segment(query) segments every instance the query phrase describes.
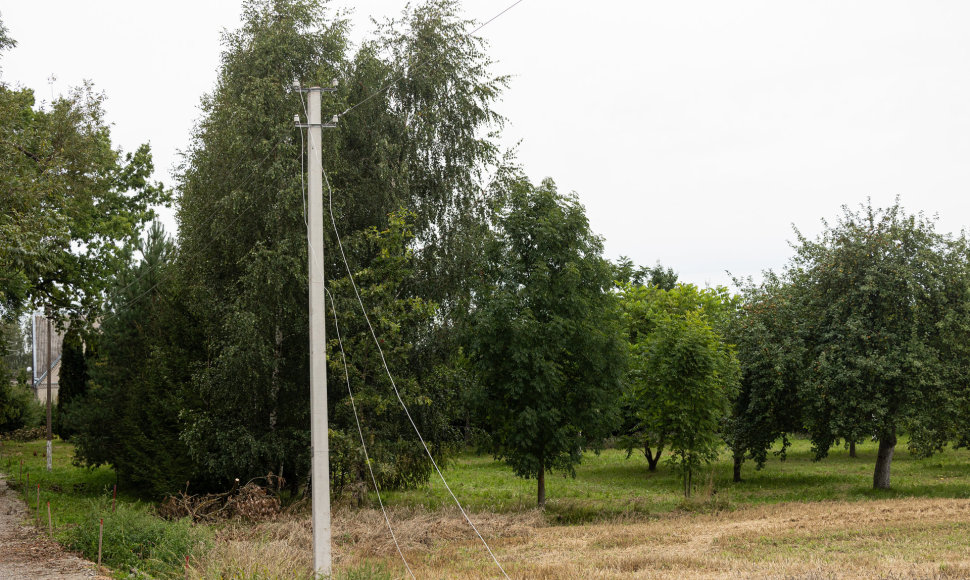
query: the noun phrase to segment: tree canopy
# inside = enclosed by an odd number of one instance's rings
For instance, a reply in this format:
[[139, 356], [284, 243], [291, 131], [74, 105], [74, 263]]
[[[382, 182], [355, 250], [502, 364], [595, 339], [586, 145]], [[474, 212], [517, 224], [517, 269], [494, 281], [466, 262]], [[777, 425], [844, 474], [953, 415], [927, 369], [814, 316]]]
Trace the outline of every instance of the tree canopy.
[[630, 361], [622, 407], [624, 413], [622, 439], [631, 453], [635, 447], [643, 450], [653, 472], [666, 446], [672, 451], [671, 461], [683, 469], [686, 495], [690, 495], [692, 474], [699, 466], [716, 458], [725, 416], [738, 379], [738, 363], [732, 348], [724, 338], [724, 329], [734, 313], [736, 301], [725, 288], [699, 289], [692, 285], [677, 285], [667, 290], [658, 285], [647, 286], [628, 284], [623, 286], [620, 297], [630, 352]]
[[482, 385], [478, 402], [495, 456], [506, 461], [518, 476], [537, 478], [539, 507], [545, 505], [545, 472], [557, 470], [572, 474], [585, 449], [595, 448], [614, 426], [625, 352], [620, 336], [619, 313], [612, 287], [611, 265], [602, 257], [602, 241], [590, 231], [585, 212], [574, 196], [561, 196], [548, 178], [536, 187], [523, 177], [513, 182], [499, 210], [497, 229], [488, 252], [490, 267], [480, 296], [476, 297], [471, 351]]

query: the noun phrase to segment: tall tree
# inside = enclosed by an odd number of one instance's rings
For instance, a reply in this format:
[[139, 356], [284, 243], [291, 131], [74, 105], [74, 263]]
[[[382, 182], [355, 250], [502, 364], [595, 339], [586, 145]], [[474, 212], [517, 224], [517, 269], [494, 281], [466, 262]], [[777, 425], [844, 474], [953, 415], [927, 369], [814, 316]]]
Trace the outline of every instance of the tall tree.
[[61, 413], [62, 426], [72, 434], [77, 460], [87, 465], [109, 464], [118, 472], [120, 482], [133, 490], [157, 497], [183, 486], [187, 478], [195, 480], [198, 471], [181, 439], [180, 413], [192, 395], [185, 386], [190, 379], [195, 352], [191, 351], [198, 342], [194, 320], [187, 314], [179, 280], [173, 266], [176, 248], [157, 221], [133, 250], [142, 256], [114, 278], [115, 286], [109, 294], [110, 311], [92, 340], [98, 343], [97, 362], [89, 367], [90, 379], [85, 392], [70, 400]]
[[224, 483], [278, 471], [295, 485], [307, 472], [309, 464], [307, 241], [301, 186], [300, 133], [292, 124], [293, 115], [301, 110], [300, 95], [289, 89], [295, 78], [307, 85], [331, 85], [344, 61], [346, 23], [341, 19], [327, 20], [322, 4], [311, 0], [245, 2], [242, 28], [223, 37], [225, 49], [216, 89], [202, 101], [203, 117], [196, 130], [180, 176], [179, 220], [181, 245], [179, 259], [182, 279], [190, 283], [188, 290], [192, 313], [198, 320], [203, 341], [192, 382], [194, 398], [202, 404], [188, 408], [183, 436], [193, 457], [210, 477]]
[[488, 284], [476, 300], [471, 355], [481, 377], [480, 408], [491, 437], [491, 450], [521, 477], [536, 477], [538, 506], [545, 505], [545, 473], [555, 470], [573, 474], [584, 449], [594, 448], [613, 426], [625, 361], [616, 298], [610, 290], [613, 278], [610, 264], [602, 257], [602, 241], [591, 232], [583, 208], [575, 198], [559, 195], [551, 179], [536, 187], [523, 177], [513, 183], [499, 212], [498, 227], [488, 255], [493, 268], [487, 273]]
[[90, 340], [85, 345], [84, 334], [81, 325], [72, 325], [64, 336], [59, 374], [58, 402], [53, 414], [53, 432], [63, 439], [68, 440], [73, 433], [72, 429], [65, 424], [63, 419], [65, 411], [84, 396], [88, 388], [89, 373], [94, 351]]
[[[300, 173], [301, 134], [291, 124], [292, 115], [303, 110], [299, 96], [288, 89], [295, 78], [305, 85], [327, 85], [340, 78], [338, 93], [324, 104], [334, 112], [350, 109], [336, 128], [325, 132], [323, 152], [332, 198], [328, 200], [342, 235], [350, 241], [365, 239], [370, 227], [382, 232], [390, 228], [390, 215], [402, 209], [410, 211], [414, 243], [409, 243], [411, 276], [395, 288], [395, 298], [432, 302], [439, 308], [430, 329], [416, 316], [401, 322], [416, 325], [400, 335], [425, 337], [411, 346], [402, 382], [430, 377], [457, 352], [457, 306], [471, 295], [462, 277], [481, 259], [485, 227], [483, 176], [497, 151], [487, 125], [501, 121], [491, 108], [504, 81], [487, 75], [489, 63], [477, 38], [467, 36], [470, 24], [458, 16], [456, 2], [427, 2], [378, 27], [376, 39], [365, 42], [352, 58], [347, 58], [346, 22], [315, 0], [254, 0], [245, 4], [242, 29], [228, 34], [217, 88], [203, 101], [203, 114], [181, 172], [179, 220], [182, 244], [179, 262], [204, 339], [192, 389], [207, 404], [187, 410], [184, 436], [192, 453], [210, 475], [224, 480], [282, 469], [290, 482], [300, 482], [308, 470], [307, 255]], [[352, 271], [366, 272], [387, 266], [375, 243], [347, 243], [346, 248]], [[346, 276], [340, 252], [327, 250], [324, 267], [329, 281]], [[334, 428], [350, 428], [347, 415], [336, 415]], [[324, 244], [335, 250], [337, 245], [331, 231]]]
[[880, 490], [890, 488], [890, 467], [900, 431], [911, 433], [910, 448], [921, 455], [929, 455], [960, 435], [958, 411], [966, 405], [970, 362], [970, 274], [966, 239], [937, 233], [934, 222], [921, 215], [908, 215], [898, 203], [886, 209], [875, 209], [870, 204], [855, 212], [843, 207], [843, 215], [814, 241], [799, 235], [796, 252], [788, 271], [807, 355], [798, 393], [804, 402], [804, 417], [817, 457], [823, 457], [839, 437], [852, 441], [871, 435], [880, 440], [872, 485]]

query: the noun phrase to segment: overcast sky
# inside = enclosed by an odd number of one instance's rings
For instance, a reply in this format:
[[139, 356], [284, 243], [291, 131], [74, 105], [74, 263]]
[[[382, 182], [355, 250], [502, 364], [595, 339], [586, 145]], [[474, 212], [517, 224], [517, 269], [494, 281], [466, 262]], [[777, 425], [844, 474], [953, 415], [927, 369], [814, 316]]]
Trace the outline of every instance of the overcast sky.
[[[742, 276], [781, 266], [791, 254], [792, 224], [814, 236], [822, 219], [836, 217], [842, 204], [856, 206], [871, 197], [875, 205], [889, 205], [898, 194], [907, 210], [940, 215], [940, 230], [959, 231], [970, 218], [970, 1], [751, 2], [705, 1], [590, 2], [526, 0], [479, 32], [489, 41], [496, 74], [512, 74], [514, 79], [499, 108], [511, 121], [503, 138], [509, 147], [520, 141], [519, 158], [534, 180], [552, 176], [564, 191], [576, 191], [586, 207], [593, 229], [605, 238], [608, 257], [627, 255], [642, 265], [661, 261], [698, 285], [728, 283], [727, 270]], [[3, 82], [31, 87], [43, 101], [89, 78], [105, 95], [115, 143], [128, 151], [149, 140], [161, 180], [172, 185], [171, 172], [198, 116], [200, 96], [213, 88], [220, 55], [220, 30], [238, 26], [240, 1], [0, 0], [0, 16], [19, 45], [0, 60]], [[399, 15], [404, 1], [375, 0], [355, 4], [355, 39], [371, 31], [369, 18]], [[468, 16], [484, 22], [514, 0], [477, 0], [464, 2]], [[331, 7], [352, 7], [348, 0], [333, 0]]]

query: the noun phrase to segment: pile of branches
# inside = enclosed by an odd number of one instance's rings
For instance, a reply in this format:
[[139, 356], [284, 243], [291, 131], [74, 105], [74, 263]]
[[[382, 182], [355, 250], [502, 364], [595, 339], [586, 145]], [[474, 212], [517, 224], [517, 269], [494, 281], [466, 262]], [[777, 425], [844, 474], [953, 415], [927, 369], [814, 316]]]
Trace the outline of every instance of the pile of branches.
[[42, 427], [24, 427], [10, 432], [0, 433], [0, 440], [7, 440], [19, 442], [28, 442], [46, 438], [46, 428]]
[[194, 523], [205, 522], [209, 523], [231, 519], [243, 519], [249, 521], [263, 521], [275, 519], [281, 512], [279, 493], [284, 483], [281, 477], [271, 474], [264, 477], [252, 479], [241, 487], [237, 478], [231, 490], [226, 492], [194, 495], [188, 493], [188, 486], [176, 495], [166, 497], [157, 508], [158, 515], [166, 519], [175, 520], [190, 517]]

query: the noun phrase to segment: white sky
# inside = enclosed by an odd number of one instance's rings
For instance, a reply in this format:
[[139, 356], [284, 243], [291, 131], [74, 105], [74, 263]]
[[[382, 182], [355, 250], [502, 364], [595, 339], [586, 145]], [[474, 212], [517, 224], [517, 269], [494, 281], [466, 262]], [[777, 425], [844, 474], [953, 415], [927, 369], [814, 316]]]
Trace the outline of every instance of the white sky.
[[[563, 191], [578, 191], [594, 230], [605, 237], [608, 257], [626, 254], [642, 265], [660, 261], [680, 272], [682, 280], [701, 284], [729, 283], [725, 270], [742, 276], [781, 266], [790, 254], [791, 224], [814, 236], [823, 217], [835, 218], [842, 203], [855, 206], [871, 196], [876, 205], [889, 205], [898, 194], [907, 210], [940, 214], [942, 231], [958, 231], [970, 221], [970, 3], [960, 0], [809, 2], [696, 0], [680, 2], [591, 2], [526, 0], [480, 32], [490, 43], [496, 72], [515, 76], [499, 108], [511, 120], [504, 139], [509, 146], [521, 141], [519, 158], [534, 181], [551, 175]], [[35, 88], [39, 99], [50, 99], [49, 76], [57, 76], [52, 89], [58, 94], [88, 78], [107, 95], [106, 107], [115, 143], [130, 151], [145, 140], [151, 142], [160, 179], [169, 185], [178, 150], [186, 146], [202, 94], [213, 87], [220, 56], [219, 31], [239, 25], [239, 1], [0, 0], [0, 16], [19, 45], [0, 60], [3, 81]], [[357, 4], [354, 18], [356, 39], [370, 31], [369, 17], [397, 16], [405, 1], [376, 0]], [[485, 21], [513, 0], [465, 0], [467, 15]], [[350, 0], [333, 0], [332, 7], [352, 7]]]

